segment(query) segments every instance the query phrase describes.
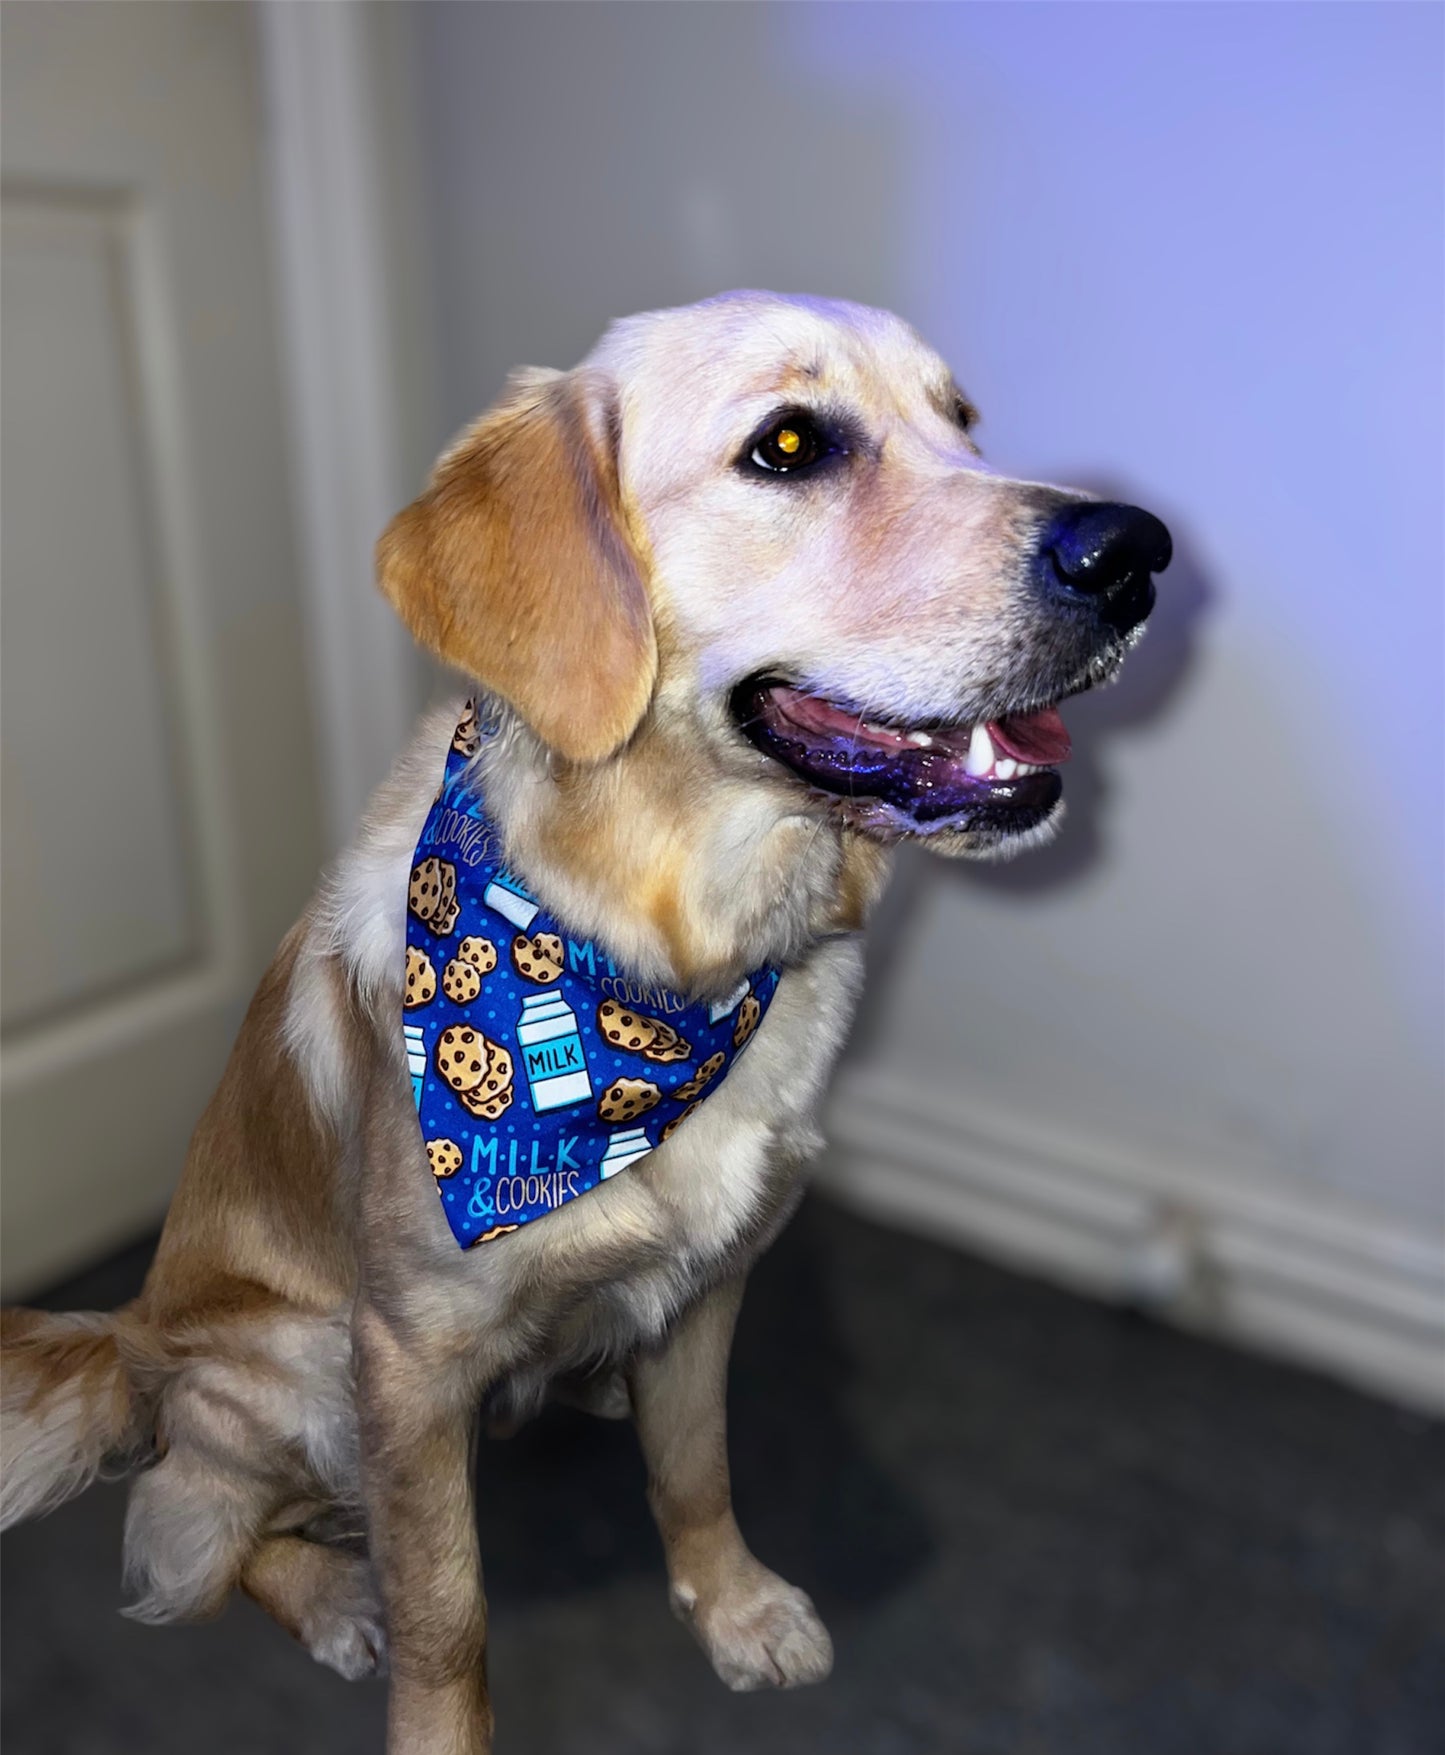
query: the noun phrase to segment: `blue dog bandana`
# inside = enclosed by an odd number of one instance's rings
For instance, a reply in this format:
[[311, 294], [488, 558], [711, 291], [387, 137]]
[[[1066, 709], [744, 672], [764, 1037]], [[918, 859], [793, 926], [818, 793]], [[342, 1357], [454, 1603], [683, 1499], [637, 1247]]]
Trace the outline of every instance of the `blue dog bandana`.
[[417, 844], [409, 885], [403, 1031], [420, 1127], [447, 1221], [462, 1248], [489, 1241], [554, 1210], [645, 1156], [721, 1085], [736, 1057], [751, 1038], [777, 989], [779, 972], [766, 967], [744, 980], [723, 1002], [709, 1006], [630, 980], [592, 941], [573, 939], [504, 866], [500, 840], [466, 774], [471, 758], [495, 726], [479, 724], [475, 703], [469, 703], [447, 757], [443, 784]]

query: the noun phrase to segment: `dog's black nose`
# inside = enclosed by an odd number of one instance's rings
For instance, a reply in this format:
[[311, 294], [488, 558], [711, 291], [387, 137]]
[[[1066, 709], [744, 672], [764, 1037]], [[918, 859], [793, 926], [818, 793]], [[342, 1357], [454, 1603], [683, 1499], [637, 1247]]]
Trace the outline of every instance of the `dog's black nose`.
[[1120, 503], [1073, 503], [1057, 513], [1045, 531], [1038, 551], [1045, 587], [1074, 597], [1092, 600], [1102, 620], [1121, 634], [1130, 630], [1147, 617], [1156, 598], [1151, 574], [1165, 570], [1172, 556], [1172, 542], [1165, 524], [1147, 511]]

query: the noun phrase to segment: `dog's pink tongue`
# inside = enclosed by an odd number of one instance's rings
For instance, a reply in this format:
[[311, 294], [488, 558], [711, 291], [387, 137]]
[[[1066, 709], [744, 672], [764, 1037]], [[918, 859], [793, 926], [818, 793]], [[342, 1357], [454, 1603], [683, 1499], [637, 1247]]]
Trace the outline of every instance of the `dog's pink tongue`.
[[1071, 751], [1071, 739], [1057, 709], [1050, 707], [1029, 715], [1009, 715], [999, 720], [988, 722], [987, 729], [996, 750], [1013, 759], [1037, 766], [1052, 766], [1067, 760]]

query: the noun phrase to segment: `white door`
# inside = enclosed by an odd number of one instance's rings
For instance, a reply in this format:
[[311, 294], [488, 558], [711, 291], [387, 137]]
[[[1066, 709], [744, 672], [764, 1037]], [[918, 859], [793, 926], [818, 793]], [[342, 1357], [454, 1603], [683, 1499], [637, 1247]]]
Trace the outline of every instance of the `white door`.
[[263, 167], [255, 17], [248, 6], [208, 0], [131, 0], [126, 4], [7, 0], [0, 22], [3, 248], [0, 252], [0, 812], [0, 1088], [3, 1092], [3, 1278], [9, 1298], [130, 1237], [158, 1218], [257, 974], [313, 883], [319, 854], [316, 761], [303, 646]]

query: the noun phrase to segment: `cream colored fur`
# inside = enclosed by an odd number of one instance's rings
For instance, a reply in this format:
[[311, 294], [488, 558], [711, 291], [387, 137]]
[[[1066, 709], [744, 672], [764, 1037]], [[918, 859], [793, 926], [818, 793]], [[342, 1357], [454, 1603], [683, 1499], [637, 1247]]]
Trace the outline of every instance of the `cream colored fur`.
[[[441, 1214], [410, 1100], [400, 1029], [408, 876], [462, 698], [427, 717], [260, 987], [222, 1084], [199, 1127], [145, 1294], [79, 1349], [21, 1313], [6, 1332], [8, 1507], [25, 1516], [78, 1490], [110, 1455], [154, 1461], [133, 1488], [125, 1562], [143, 1620], [212, 1614], [238, 1584], [343, 1674], [369, 1670], [393, 1647], [392, 1755], [490, 1749], [483, 1597], [470, 1500], [470, 1439], [478, 1402], [497, 1425], [525, 1416], [554, 1386], [637, 1420], [676, 1607], [730, 1686], [790, 1685], [825, 1675], [832, 1649], [808, 1599], [753, 1559], [731, 1519], [723, 1418], [727, 1348], [746, 1270], [791, 1214], [862, 978], [862, 926], [887, 877], [888, 854], [741, 738], [726, 713], [730, 685], [779, 660], [865, 710], [962, 720], [1028, 701], [1041, 633], [1021, 564], [1051, 491], [992, 474], [957, 421], [949, 371], [898, 318], [856, 306], [746, 294], [616, 325], [578, 375], [530, 374], [446, 455], [427, 494], [398, 519], [381, 545], [382, 585], [421, 636], [482, 681], [502, 731], [476, 757], [476, 775], [511, 862], [548, 910], [642, 981], [715, 997], [766, 961], [784, 973], [754, 1042], [713, 1096], [644, 1161], [541, 1220], [481, 1249], [459, 1250]], [[869, 464], [826, 493], [784, 494], [738, 471], [738, 448], [771, 408], [805, 393], [852, 412]], [[334, 1539], [365, 1533], [371, 1565]]]

